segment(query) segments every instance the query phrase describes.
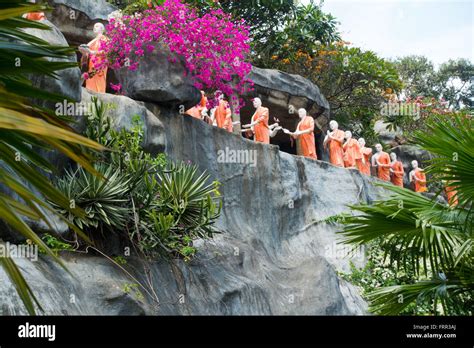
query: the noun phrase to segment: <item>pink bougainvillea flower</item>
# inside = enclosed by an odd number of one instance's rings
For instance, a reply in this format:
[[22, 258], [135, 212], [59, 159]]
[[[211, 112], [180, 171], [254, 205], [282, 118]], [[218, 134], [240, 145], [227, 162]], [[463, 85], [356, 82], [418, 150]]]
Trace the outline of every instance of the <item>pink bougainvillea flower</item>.
[[[107, 27], [107, 35], [110, 39], [100, 44], [101, 48], [106, 54], [107, 59], [103, 60], [102, 64], [118, 70], [126, 65], [130, 71], [135, 71], [146, 53], [153, 53], [156, 44], [164, 44], [171, 52], [182, 58], [191, 78], [198, 89], [215, 90], [220, 90], [228, 97], [245, 93], [253, 83], [246, 78], [251, 70], [251, 64], [246, 61], [250, 51], [249, 27], [242, 21], [233, 21], [230, 15], [226, 14], [221, 10], [212, 10], [203, 15], [199, 15], [196, 11], [182, 0], [166, 0], [163, 5], [148, 9], [138, 15], [130, 16], [124, 16], [118, 21], [111, 21]], [[179, 62], [176, 58], [170, 56], [169, 61], [173, 63]], [[236, 112], [243, 105], [242, 101], [235, 106]]]
[[110, 87], [116, 92], [118, 92], [122, 89], [122, 85], [120, 84], [116, 84], [110, 83]]

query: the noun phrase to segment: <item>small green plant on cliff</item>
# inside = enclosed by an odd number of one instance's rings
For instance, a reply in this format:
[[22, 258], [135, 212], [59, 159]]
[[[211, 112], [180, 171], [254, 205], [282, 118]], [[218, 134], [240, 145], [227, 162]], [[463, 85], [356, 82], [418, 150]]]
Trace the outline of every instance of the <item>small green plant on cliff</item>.
[[59, 211], [66, 216], [78, 227], [83, 227], [93, 239], [100, 238], [107, 238], [107, 233], [119, 233], [136, 245], [142, 253], [151, 258], [159, 256], [184, 258], [187, 262], [195, 255], [196, 251], [192, 244], [195, 238], [211, 238], [216, 231], [213, 226], [220, 214], [221, 202], [217, 183], [211, 181], [206, 173], [198, 174], [198, 169], [196, 165], [170, 163], [162, 153], [155, 157], [144, 151], [142, 144], [144, 139], [143, 124], [140, 115], [133, 116], [130, 129], [115, 130], [111, 120], [107, 114], [108, 108], [96, 98], [92, 98], [93, 106], [93, 114], [88, 119], [86, 133], [92, 139], [102, 144], [112, 150], [98, 155], [93, 167], [103, 176], [99, 177], [92, 176], [81, 168], [68, 171], [64, 178], [58, 180], [57, 186], [68, 198], [72, 203], [85, 211], [87, 215], [80, 218], [73, 216], [63, 209]]
[[[48, 233], [45, 233], [41, 238], [50, 249], [51, 250], [57, 255], [59, 251], [74, 251], [74, 247], [70, 244], [62, 241], [56, 237]], [[45, 253], [44, 249], [40, 249], [40, 252]]]

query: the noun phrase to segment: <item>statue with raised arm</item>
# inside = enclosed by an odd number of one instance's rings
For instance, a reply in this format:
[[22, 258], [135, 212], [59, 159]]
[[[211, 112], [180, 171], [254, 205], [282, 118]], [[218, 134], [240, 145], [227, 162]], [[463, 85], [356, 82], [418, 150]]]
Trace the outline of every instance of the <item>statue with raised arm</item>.
[[366, 143], [364, 138], [359, 138], [358, 141], [361, 155], [360, 159], [357, 159], [356, 162], [357, 167], [361, 173], [370, 176], [371, 174], [371, 164], [370, 159], [372, 155], [372, 149], [370, 148], [365, 147]]
[[344, 155], [344, 164], [346, 168], [356, 168], [356, 164], [357, 160], [360, 160], [362, 156], [359, 143], [356, 139], [352, 138], [352, 133], [349, 131], [345, 131], [345, 137], [346, 141], [343, 145]]
[[414, 160], [411, 162], [413, 170], [409, 172], [409, 180], [413, 185], [414, 191], [417, 192], [427, 192], [426, 181], [426, 176], [424, 172], [419, 166], [418, 161]]
[[303, 108], [298, 110], [298, 114], [300, 121], [297, 126], [295, 132], [291, 132], [285, 128], [283, 131], [299, 142], [298, 151], [298, 155], [314, 159], [317, 159], [316, 148], [315, 144], [314, 129], [315, 125], [314, 120], [311, 116], [307, 115], [307, 111]]
[[88, 72], [82, 76], [86, 81], [86, 88], [96, 92], [105, 93], [106, 89], [107, 67], [102, 66], [105, 60], [103, 56], [104, 53], [101, 50], [101, 43], [107, 40], [107, 38], [104, 34], [105, 28], [102, 23], [96, 23], [93, 28], [93, 31], [96, 37], [86, 45], [80, 45], [79, 49], [84, 58], [88, 58]]
[[252, 130], [254, 137], [254, 141], [263, 143], [268, 144], [270, 143], [270, 134], [268, 122], [269, 122], [269, 109], [262, 106], [262, 102], [260, 98], [253, 98], [253, 105], [256, 110], [253, 116], [252, 115], [251, 123], [241, 126], [246, 130]]
[[383, 151], [383, 148], [381, 144], [376, 144], [375, 149], [376, 147], [376, 153], [372, 157], [372, 164], [377, 170], [377, 177], [382, 180], [386, 181], [390, 181], [390, 171], [391, 163], [389, 154]]
[[396, 153], [392, 152], [391, 154], [390, 152], [391, 164], [390, 170], [391, 176], [391, 182], [395, 185], [400, 187], [404, 187], [403, 184], [404, 170], [402, 162], [397, 160], [397, 156]]
[[344, 167], [344, 153], [343, 146], [345, 134], [343, 131], [338, 129], [338, 124], [335, 120], [331, 120], [329, 124], [330, 128], [327, 132], [327, 134], [324, 140], [324, 147], [329, 149], [329, 153], [330, 163], [336, 166]]

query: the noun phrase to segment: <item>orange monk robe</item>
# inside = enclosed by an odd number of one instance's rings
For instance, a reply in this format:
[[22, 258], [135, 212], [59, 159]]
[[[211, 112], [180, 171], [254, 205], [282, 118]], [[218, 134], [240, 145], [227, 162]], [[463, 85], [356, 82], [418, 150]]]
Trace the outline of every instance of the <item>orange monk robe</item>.
[[414, 177], [417, 179], [414, 183], [415, 192], [425, 192], [427, 191], [426, 182], [426, 176], [424, 172], [419, 168], [417, 168], [414, 172]]
[[378, 159], [379, 164], [388, 165], [387, 167], [377, 166], [377, 175], [379, 179], [386, 181], [390, 181], [390, 165], [391, 162], [390, 157], [388, 153], [382, 151], [379, 156]]
[[360, 146], [357, 140], [353, 138], [351, 138], [343, 145], [344, 155], [343, 160], [344, 158], [344, 164], [346, 168], [355, 168], [356, 164], [356, 161], [361, 159], [361, 155]]
[[224, 100], [220, 100], [218, 105], [215, 111], [215, 118], [217, 123], [217, 127], [225, 129], [230, 132], [233, 132], [232, 115], [232, 113], [228, 102]]
[[269, 119], [269, 109], [264, 107], [260, 107], [255, 113], [252, 118], [251, 123], [260, 122], [253, 126], [254, 137], [254, 141], [263, 143], [268, 144], [270, 143], [270, 139], [268, 123]]
[[[357, 167], [362, 174], [369, 175], [369, 177], [371, 173], [370, 168], [370, 160], [372, 153], [372, 149], [370, 148], [364, 147], [360, 149], [361, 154], [361, 158], [356, 160], [356, 163]], [[365, 163], [361, 162], [363, 157], [365, 159]]]
[[102, 40], [108, 40], [103, 36], [99, 39], [95, 39], [88, 45], [90, 50], [93, 51], [100, 52], [94, 56], [95, 58], [93, 63], [92, 54], [89, 58], [89, 74], [94, 75], [86, 80], [86, 88], [96, 92], [105, 93], [106, 89], [106, 85], [107, 67], [102, 70], [98, 71], [95, 70], [95, 65], [101, 64], [104, 59], [100, 50], [100, 44]]
[[404, 170], [402, 162], [398, 161], [397, 161], [393, 163], [392, 162], [391, 168], [394, 172], [392, 173], [391, 182], [395, 185], [403, 188], [403, 184]]
[[187, 111], [185, 113], [195, 118], [201, 119], [203, 110], [206, 108], [207, 102], [207, 98], [206, 98], [204, 93], [202, 93], [202, 97], [200, 103]]
[[297, 131], [304, 131], [311, 130], [311, 133], [303, 134], [299, 135], [297, 140], [299, 143], [299, 150], [298, 155], [310, 158], [317, 159], [314, 132], [314, 120], [311, 116], [307, 116], [301, 121], [300, 121], [297, 127]]
[[337, 139], [336, 140], [330, 139], [328, 141], [330, 162], [335, 166], [344, 167], [344, 156], [343, 143], [345, 135], [344, 131], [337, 129], [330, 134]]
[[457, 190], [453, 189], [455, 188], [451, 186], [448, 185], [450, 184], [446, 184], [445, 188], [445, 192], [447, 197], [448, 203], [451, 206], [457, 206], [459, 202], [458, 201], [457, 194]]
[[45, 20], [46, 18], [45, 14], [42, 12], [30, 12], [32, 13], [27, 13], [25, 17], [26, 19], [31, 20], [37, 21], [41, 20]]

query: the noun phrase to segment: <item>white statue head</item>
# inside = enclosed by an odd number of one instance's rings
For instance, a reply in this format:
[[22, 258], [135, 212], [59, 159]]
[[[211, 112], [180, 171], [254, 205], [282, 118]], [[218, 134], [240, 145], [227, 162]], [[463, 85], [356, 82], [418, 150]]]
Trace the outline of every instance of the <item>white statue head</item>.
[[345, 138], [347, 139], [351, 139], [352, 138], [352, 134], [351, 131], [346, 131], [345, 134]]
[[383, 150], [383, 148], [381, 144], [379, 143], [380, 144], [376, 144], [375, 147], [377, 152], [382, 152]]
[[103, 34], [105, 32], [105, 28], [103, 24], [101, 23], [95, 23], [93, 29], [94, 34], [99, 35], [99, 34]]
[[260, 98], [256, 97], [257, 98], [254, 98], [252, 102], [253, 102], [254, 109], [255, 107], [256, 109], [262, 106], [262, 102]]
[[298, 111], [299, 118], [302, 119], [307, 116], [307, 112], [306, 109], [302, 108], [301, 107]]
[[363, 138], [359, 138], [358, 140], [359, 144], [361, 147], [365, 147], [366, 143], [365, 139]]
[[334, 120], [330, 121], [329, 125], [331, 130], [335, 130], [338, 129], [338, 122]]
[[392, 161], [396, 161], [397, 160], [397, 156], [396, 153], [392, 152], [390, 153], [390, 157]]
[[412, 167], [415, 169], [419, 168], [418, 167], [418, 163], [417, 160], [413, 160], [411, 163]]
[[222, 91], [218, 90], [216, 90], [214, 94], [216, 99], [219, 100], [219, 101], [224, 99], [224, 93], [223, 95]]

